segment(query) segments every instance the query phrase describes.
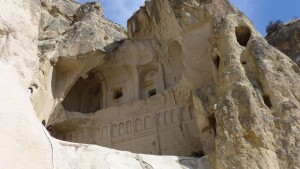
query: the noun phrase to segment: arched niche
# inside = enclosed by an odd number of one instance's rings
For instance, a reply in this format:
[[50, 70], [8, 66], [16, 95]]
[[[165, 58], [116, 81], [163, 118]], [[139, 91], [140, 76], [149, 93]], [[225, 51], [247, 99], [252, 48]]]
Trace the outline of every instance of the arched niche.
[[102, 129], [102, 138], [101, 136], [102, 140], [106, 140], [108, 137], [108, 130], [107, 126], [104, 126]]
[[179, 122], [178, 121], [178, 117], [177, 113], [173, 110], [172, 109], [170, 113], [171, 113], [172, 124], [173, 123]]
[[127, 121], [126, 124], [126, 134], [131, 134], [132, 132], [132, 122], [131, 121]]
[[147, 97], [147, 96], [150, 97], [156, 95], [157, 89], [157, 83], [158, 79], [157, 81], [158, 72], [157, 70], [153, 70], [149, 72], [148, 72], [143, 79], [142, 83], [143, 91], [143, 95]]
[[65, 110], [72, 112], [80, 112], [86, 114], [95, 112], [103, 108], [104, 102], [104, 94], [103, 90], [105, 86], [102, 75], [99, 72], [91, 71], [90, 72], [80, 77], [68, 93], [62, 103], [63, 107], [64, 105]]
[[137, 118], [135, 121], [135, 131], [138, 132], [142, 131], [143, 130], [143, 126], [142, 121], [140, 118]]
[[[167, 77], [166, 75], [167, 83], [172, 86], [176, 84], [182, 77], [182, 76], [186, 69], [184, 63], [183, 64], [184, 57], [183, 48], [179, 41], [174, 40], [172, 43], [167, 46], [167, 63], [168, 65], [166, 69], [169, 69], [167, 74], [169, 75]], [[164, 65], [164, 71], [165, 69], [166, 65], [165, 67]]]
[[94, 68], [87, 73], [81, 75], [68, 92], [62, 103], [64, 109], [70, 112], [78, 112], [86, 114], [89, 113], [93, 113], [97, 111], [108, 107], [115, 106], [128, 103], [134, 100], [134, 86], [132, 70], [128, 67], [124, 66], [113, 66], [101, 65]]
[[124, 123], [120, 123], [119, 126], [119, 135], [121, 136], [125, 135], [125, 127]]
[[134, 84], [133, 71], [130, 67], [126, 66], [116, 66], [102, 65], [95, 68], [96, 71], [101, 72], [105, 80], [106, 87], [104, 92], [106, 96], [105, 101], [105, 107], [109, 107], [116, 106], [123, 104], [126, 104], [133, 101], [135, 99], [134, 90]]
[[163, 90], [164, 90], [164, 86], [163, 79], [162, 70], [160, 66], [158, 65], [147, 65], [149, 66], [144, 66], [139, 69], [139, 79], [140, 97], [141, 99], [145, 99], [149, 97], [154, 96], [159, 92]]

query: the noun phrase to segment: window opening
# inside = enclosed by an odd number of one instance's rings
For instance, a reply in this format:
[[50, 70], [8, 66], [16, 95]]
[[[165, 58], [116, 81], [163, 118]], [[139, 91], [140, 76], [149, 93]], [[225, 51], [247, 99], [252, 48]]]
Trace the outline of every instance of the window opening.
[[123, 91], [121, 87], [117, 88], [114, 90], [114, 99], [118, 99], [122, 97], [123, 95]]
[[149, 97], [156, 95], [156, 89], [153, 89], [149, 91], [148, 94]]

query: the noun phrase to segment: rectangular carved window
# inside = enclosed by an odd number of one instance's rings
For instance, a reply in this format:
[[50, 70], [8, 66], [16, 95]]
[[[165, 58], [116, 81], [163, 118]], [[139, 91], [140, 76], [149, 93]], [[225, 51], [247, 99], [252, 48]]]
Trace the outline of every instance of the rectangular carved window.
[[118, 87], [120, 88], [115, 88], [114, 90], [113, 97], [114, 99], [118, 99], [122, 97], [123, 95], [123, 91], [122, 87]]

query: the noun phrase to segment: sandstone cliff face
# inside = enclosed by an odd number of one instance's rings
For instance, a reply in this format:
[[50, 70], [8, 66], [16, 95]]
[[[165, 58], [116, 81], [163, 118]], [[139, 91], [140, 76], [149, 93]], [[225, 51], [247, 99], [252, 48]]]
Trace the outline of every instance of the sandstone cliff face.
[[[1, 17], [0, 25], [4, 25], [0, 30], [9, 30], [8, 35], [0, 36], [2, 49], [0, 68], [1, 73], [5, 75], [1, 79], [0, 112], [6, 112], [0, 120], [0, 142], [3, 146], [0, 155], [1, 159], [0, 168], [96, 168], [217, 168], [270, 168], [299, 168], [299, 143], [300, 70], [293, 61], [273, 47], [260, 35], [249, 20], [226, 0], [156, 0], [146, 1], [144, 6], [129, 19], [127, 36], [121, 27], [103, 18], [103, 8], [97, 3], [89, 3], [81, 5], [73, 1], [45, 0], [29, 5], [22, 0], [14, 0], [4, 3], [15, 7], [3, 10], [3, 15], [11, 17]], [[17, 8], [29, 17], [21, 22], [17, 19], [8, 25], [8, 19], [12, 17], [13, 9]], [[95, 144], [140, 153], [172, 155], [177, 156], [155, 156], [130, 153], [81, 143]], [[60, 140], [51, 137], [41, 123], [54, 126], [52, 135]], [[32, 28], [32, 31], [18, 31], [8, 40], [9, 34], [24, 26]], [[28, 60], [37, 59], [32, 66], [28, 66]], [[29, 86], [31, 94], [31, 104], [26, 90]], [[28, 45], [26, 53], [23, 45], [15, 46], [24, 43]], [[16, 58], [18, 52], [25, 53], [20, 57]], [[177, 157], [183, 155], [203, 158], [185, 157]], [[41, 19], [37, 16], [41, 10]], [[32, 39], [33, 43], [28, 43], [28, 39]], [[15, 65], [15, 59], [21, 66]]]
[[[2, 21], [0, 27], [0, 34], [1, 40], [0, 44], [2, 48], [1, 53], [1, 57], [2, 61], [6, 62], [11, 65], [14, 66], [17, 71], [21, 81], [24, 87], [27, 87], [30, 83], [34, 74], [38, 71], [38, 67], [37, 46], [31, 46], [32, 43], [36, 44], [38, 40], [37, 38], [38, 30], [38, 24], [40, 17], [39, 13], [40, 9], [39, 0], [34, 0], [31, 2], [26, 2], [22, 3], [17, 1], [12, 2], [4, 0], [0, 2], [1, 4], [1, 15]], [[33, 29], [25, 29], [31, 27]], [[15, 51], [14, 48], [19, 49]], [[11, 22], [12, 19], [15, 22]]]
[[[191, 63], [183, 70], [193, 70], [193, 63], [200, 67], [201, 63], [185, 61], [193, 54], [197, 53], [196, 57], [202, 62], [206, 60], [214, 64], [204, 63], [209, 66], [214, 80], [210, 83], [215, 86], [216, 96], [208, 106], [216, 105], [216, 110], [212, 112], [216, 119], [216, 134], [214, 151], [210, 152], [213, 168], [299, 168], [297, 152], [299, 148], [296, 143], [299, 126], [293, 118], [298, 119], [299, 105], [299, 90], [295, 86], [299, 80], [299, 69], [293, 62], [274, 48], [270, 47], [267, 43], [257, 32], [249, 20], [237, 11], [231, 8], [210, 13], [208, 9], [222, 7], [226, 7], [226, 3], [222, 5], [217, 4], [217, 0], [199, 5], [195, 2], [177, 2], [178, 7], [174, 16], [179, 23], [176, 30], [171, 19], [162, 20], [170, 16], [162, 11], [153, 11], [166, 8], [167, 4], [161, 1], [151, 1], [146, 7], [138, 12], [129, 22], [129, 35], [140, 39], [144, 33], [146, 37], [154, 36], [167, 45], [175, 36], [185, 52], [184, 46], [188, 47], [187, 52], [182, 59], [184, 64]], [[189, 42], [199, 45], [198, 49], [204, 44], [208, 46], [208, 51], [206, 56], [199, 52], [193, 51]], [[208, 36], [207, 38], [191, 34], [194, 30]], [[170, 24], [173, 31], [162, 32], [166, 29]], [[202, 31], [206, 22], [208, 26], [208, 32]], [[186, 34], [190, 37], [188, 41], [184, 41]], [[207, 100], [201, 100], [204, 107]], [[155, 26], [143, 26], [149, 23]], [[204, 12], [206, 17], [201, 21]], [[201, 39], [207, 40], [200, 44]], [[200, 71], [195, 71], [202, 77]], [[201, 86], [194, 83], [196, 88]], [[200, 60], [201, 56], [207, 58]], [[198, 13], [194, 13], [196, 7]], [[204, 111], [197, 109], [200, 113]], [[210, 118], [210, 114], [205, 114]], [[202, 96], [201, 91], [198, 95]], [[142, 16], [148, 16], [141, 19]]]
[[[216, 112], [217, 126], [216, 151], [217, 167], [240, 166], [243, 168], [289, 168], [298, 167], [298, 156], [296, 152], [299, 147], [293, 143], [297, 138], [298, 126], [292, 118], [298, 118], [298, 95], [299, 91], [295, 85], [299, 80], [299, 69], [291, 60], [287, 58], [274, 48], [269, 46], [263, 38], [254, 34], [251, 27], [251, 36], [247, 45], [236, 50], [230, 50], [235, 46], [234, 43], [227, 43], [219, 44], [223, 51], [220, 55], [221, 61], [223, 56], [227, 56], [220, 65], [219, 69], [221, 73], [218, 93], [219, 99], [218, 103], [220, 106]], [[244, 33], [239, 34], [235, 26], [246, 24], [242, 22], [234, 26], [232, 18], [228, 18], [223, 26], [228, 28], [233, 33], [229, 34], [225, 31], [218, 36], [228, 37], [221, 39], [234, 40], [240, 36], [245, 37]], [[232, 154], [240, 154], [238, 157]], [[278, 83], [284, 81], [289, 83]]]
[[267, 35], [266, 38], [269, 44], [277, 48], [288, 56], [295, 62], [296, 62], [299, 67], [300, 63], [300, 49], [299, 45], [300, 39], [300, 21], [299, 19], [286, 24], [285, 26], [278, 30]]
[[[3, 145], [0, 149], [0, 168], [40, 168], [51, 169], [51, 157], [52, 155], [51, 146], [46, 135], [35, 114], [27, 92], [27, 88], [32, 80], [34, 75], [37, 71], [39, 64], [37, 53], [38, 31], [39, 16], [40, 6], [38, 1], [31, 1], [31, 4], [27, 1], [13, 0], [5, 0], [0, 2], [0, 6], [1, 10], [0, 15], [0, 68], [1, 76], [0, 80], [1, 84], [0, 109], [1, 114], [0, 123], [0, 144]], [[29, 162], [33, 159], [40, 159], [33, 162]]]
[[70, 1], [52, 0], [54, 1], [42, 3], [40, 24], [39, 29], [39, 57], [42, 63], [39, 71], [31, 85], [34, 90], [32, 98], [38, 100], [35, 104], [35, 108], [37, 112], [43, 112], [37, 115], [42, 119], [48, 119], [56, 104], [55, 99], [63, 97], [63, 93], [69, 90], [67, 87], [72, 84], [72, 80], [82, 75], [88, 70], [89, 70], [103, 62], [106, 50], [114, 50], [107, 46], [115, 41], [119, 41], [126, 37], [125, 31], [121, 26], [117, 25], [103, 17], [103, 10], [100, 4], [93, 2], [82, 5], [74, 1]]
[[[30, 96], [32, 91], [32, 99], [34, 100], [35, 94], [39, 95], [43, 105], [47, 107], [49, 103], [51, 108], [51, 102], [44, 103], [43, 98], [50, 98], [46, 95], [43, 95], [43, 90], [47, 92], [47, 87], [51, 87], [52, 75], [49, 82], [47, 80], [52, 71], [51, 67], [58, 61], [56, 53], [62, 52], [59, 50], [52, 50], [46, 47], [48, 44], [59, 43], [63, 38], [58, 29], [59, 25], [51, 25], [48, 33], [44, 27], [45, 32], [40, 31], [40, 35], [38, 35], [38, 31], [39, 12], [45, 10], [44, 7], [58, 2], [42, 1], [42, 10], [39, 2], [29, 4], [21, 0], [16, 0], [12, 1], [1, 1], [1, 17], [0, 22], [2, 35], [1, 38], [1, 52], [0, 71], [2, 75], [0, 79], [1, 83], [1, 92], [0, 101], [1, 105], [0, 112], [2, 112], [0, 135], [2, 144], [0, 156], [1, 159], [0, 168], [14, 168], [18, 169], [29, 168], [35, 169], [46, 168], [139, 168], [188, 168], [192, 167], [206, 168], [205, 159], [188, 158], [178, 157], [158, 157], [128, 153], [95, 146], [91, 146], [80, 144], [74, 144], [57, 140], [51, 137], [43, 126], [36, 117], [39, 109], [33, 107], [30, 101]], [[84, 66], [84, 62], [88, 58], [94, 58], [89, 63], [92, 65], [94, 61], [101, 60], [101, 53], [95, 57], [91, 51], [99, 50], [104, 53], [105, 41], [91, 46], [85, 46], [86, 51], [78, 50], [82, 57], [83, 63], [78, 62]], [[101, 12], [98, 5], [93, 3], [81, 7], [78, 11], [86, 9], [90, 12], [96, 9], [96, 13]], [[116, 33], [112, 29], [108, 34], [119, 34], [108, 38], [107, 41], [119, 40], [118, 37], [125, 37], [121, 29]], [[106, 28], [111, 29], [115, 27], [119, 29], [119, 27], [109, 22], [102, 18], [100, 24], [112, 24]], [[73, 60], [79, 60], [78, 55], [72, 56], [66, 54], [65, 56], [71, 58], [70, 60], [66, 59], [69, 63]], [[80, 6], [76, 3], [67, 1], [60, 4], [60, 7], [66, 3], [73, 3], [72, 9]], [[38, 38], [39, 38], [40, 53], [37, 56]], [[40, 24], [45, 24], [47, 19], [46, 17], [42, 19]], [[45, 38], [44, 34], [48, 34], [50, 38]], [[65, 69], [69, 64], [61, 66]], [[94, 39], [106, 37], [103, 35]], [[36, 69], [40, 63], [39, 72]], [[31, 82], [31, 89], [27, 90], [30, 84]], [[54, 41], [44, 42], [50, 39]], [[34, 59], [36, 59], [33, 63], [29, 63]], [[88, 64], [86, 69], [90, 69]], [[114, 48], [106, 48], [112, 50]], [[25, 18], [18, 15], [25, 16]]]

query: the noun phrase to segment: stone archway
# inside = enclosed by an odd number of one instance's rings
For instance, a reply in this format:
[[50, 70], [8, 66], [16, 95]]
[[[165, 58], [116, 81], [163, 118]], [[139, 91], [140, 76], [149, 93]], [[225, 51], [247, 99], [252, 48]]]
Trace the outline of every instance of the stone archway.
[[102, 81], [101, 80], [96, 73], [91, 72], [86, 75], [79, 78], [78, 80], [68, 93], [62, 104], [65, 109], [66, 110], [72, 112], [78, 112], [86, 114], [95, 112], [99, 110], [104, 107], [103, 106], [104, 98]]

